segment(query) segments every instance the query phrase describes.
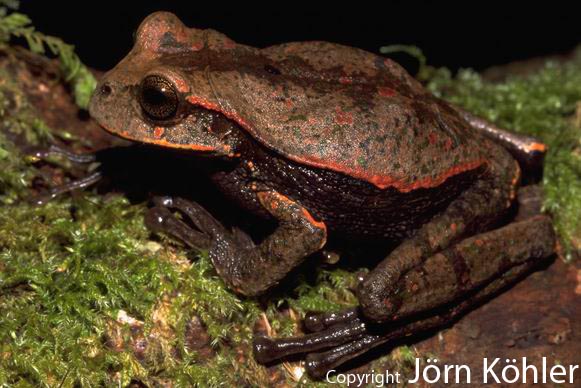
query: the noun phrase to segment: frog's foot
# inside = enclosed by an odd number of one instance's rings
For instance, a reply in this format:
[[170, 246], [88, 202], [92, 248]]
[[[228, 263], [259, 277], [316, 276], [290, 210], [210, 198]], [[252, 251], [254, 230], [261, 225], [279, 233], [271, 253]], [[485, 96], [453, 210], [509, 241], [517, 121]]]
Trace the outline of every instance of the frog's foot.
[[336, 348], [340, 348], [347, 343], [352, 343], [366, 336], [368, 331], [367, 324], [353, 313], [353, 309], [343, 313], [338, 313], [338, 315], [352, 315], [343, 321], [337, 323], [317, 332], [310, 333], [300, 337], [294, 337], [275, 339], [264, 336], [257, 336], [254, 340], [254, 355], [256, 360], [261, 363], [266, 363], [295, 354], [306, 353], [311, 353], [323, 349]]
[[80, 153], [78, 154], [67, 150], [61, 147], [54, 145], [52, 145], [47, 148], [38, 148], [32, 149], [27, 152], [27, 157], [33, 161], [45, 160], [51, 158], [49, 157], [58, 156], [63, 157], [67, 160], [73, 163], [79, 164], [83, 164], [92, 163], [97, 161], [97, 153]]
[[98, 171], [80, 179], [69, 182], [68, 183], [51, 188], [48, 192], [31, 198], [30, 202], [36, 205], [43, 205], [52, 200], [58, 196], [68, 192], [89, 187], [98, 182], [102, 179], [102, 174]]
[[555, 238], [550, 219], [545, 216], [539, 215], [510, 224], [502, 228], [468, 238], [449, 248], [428, 258], [424, 263], [409, 270], [398, 286], [385, 300], [385, 305], [392, 315], [381, 323], [364, 317], [361, 310], [348, 310], [342, 313], [314, 315], [305, 317], [305, 327], [316, 332], [300, 337], [280, 339], [256, 337], [254, 347], [255, 357], [260, 362], [265, 363], [294, 354], [309, 353], [306, 358], [306, 370], [312, 377], [319, 378], [332, 369], [380, 344], [404, 338], [413, 334], [450, 324], [468, 310], [488, 299], [506, 286], [513, 283], [536, 267], [543, 258], [550, 257], [554, 251]]
[[[186, 202], [179, 198], [175, 199], [170, 197], [155, 197], [154, 202], [155, 206], [149, 210], [145, 217], [145, 222], [149, 229], [155, 232], [161, 232], [174, 237], [180, 240], [190, 247], [199, 250], [207, 250], [210, 246], [210, 238], [206, 231], [205, 223], [208, 222], [208, 217], [201, 217], [198, 213], [198, 209], [193, 207], [190, 202]], [[173, 214], [169, 209], [175, 209], [180, 211], [187, 216], [198, 230], [192, 228]]]
[[[89, 164], [97, 161], [97, 157], [96, 153], [91, 153], [77, 154], [55, 145], [45, 148], [39, 148], [28, 150], [26, 157], [32, 162], [44, 161], [54, 156], [59, 156], [74, 164]], [[102, 179], [102, 173], [97, 171], [79, 179], [52, 188], [46, 193], [34, 197], [29, 201], [38, 205], [43, 205], [60, 195], [79, 189], [83, 189], [96, 183]]]
[[[192, 247], [209, 249], [209, 256], [216, 270], [229, 286], [237, 292], [246, 295], [257, 295], [278, 283], [283, 277], [306, 257], [323, 246], [326, 238], [326, 230], [324, 224], [314, 220], [306, 209], [287, 198], [273, 191], [262, 191], [257, 195], [263, 206], [280, 221], [278, 228], [259, 245], [255, 245], [250, 237], [238, 228], [229, 230], [198, 204], [181, 198], [158, 198], [151, 214], [146, 218], [147, 222], [154, 230], [163, 231], [180, 239]], [[178, 210], [188, 217], [195, 229], [175, 217], [166, 209]]]
[[340, 312], [326, 313], [308, 313], [303, 320], [303, 325], [309, 333], [301, 337], [295, 337], [278, 339], [274, 339], [264, 336], [257, 336], [254, 341], [254, 354], [257, 361], [261, 363], [266, 363], [291, 355], [301, 353], [308, 353], [322, 349], [341, 345], [347, 342], [360, 338], [366, 333], [367, 329], [366, 324], [359, 317], [359, 313], [357, 308], [351, 308]]

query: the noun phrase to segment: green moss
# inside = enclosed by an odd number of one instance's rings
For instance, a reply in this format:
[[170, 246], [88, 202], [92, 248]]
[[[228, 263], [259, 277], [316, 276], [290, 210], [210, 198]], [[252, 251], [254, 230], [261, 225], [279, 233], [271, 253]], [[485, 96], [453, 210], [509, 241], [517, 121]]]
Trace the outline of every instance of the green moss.
[[38, 116], [16, 83], [12, 80], [12, 76], [4, 69], [0, 69], [0, 79], [2, 79], [2, 85], [0, 92], [0, 205], [11, 204], [26, 191], [29, 183], [36, 173], [18, 152], [15, 142], [24, 143], [28, 145], [38, 145], [42, 142], [45, 142], [51, 138], [50, 130]]
[[47, 35], [35, 30], [34, 26], [28, 16], [14, 11], [18, 6], [18, 1], [8, 0], [2, 0], [0, 3], [0, 45], [6, 45], [13, 37], [22, 38], [26, 41], [30, 50], [35, 53], [43, 55], [49, 53], [55, 56], [59, 59], [63, 79], [71, 86], [76, 103], [80, 107], [86, 109], [92, 92], [96, 86], [96, 79], [88, 69], [82, 63], [74, 51], [74, 46], [67, 44], [59, 38]]
[[[0, 207], [0, 289], [0, 384], [12, 385], [25, 381], [29, 383], [55, 385], [64, 380], [64, 386], [128, 383], [132, 378], [175, 377], [191, 383], [211, 377], [224, 380], [224, 370], [243, 368], [234, 363], [234, 348], [240, 344], [248, 344], [251, 337], [251, 328], [258, 315], [258, 309], [253, 301], [241, 301], [227, 290], [204, 257], [191, 262], [172, 248], [150, 251], [147, 242], [148, 233], [142, 222], [143, 207], [129, 204], [126, 199], [118, 196], [107, 199], [87, 195], [76, 200], [56, 201], [40, 208], [23, 204]], [[184, 328], [194, 314], [200, 317], [206, 327], [219, 356], [201, 364], [196, 363], [197, 355], [187, 349], [183, 338]], [[153, 333], [143, 360], [137, 358], [130, 337], [121, 336], [120, 346], [111, 346], [116, 341], [109, 326], [116, 322], [120, 311], [143, 323], [143, 336]], [[242, 372], [227, 374], [234, 384]], [[167, 300], [168, 309], [160, 309], [160, 301]], [[169, 328], [169, 334], [160, 329], [160, 325]], [[261, 375], [254, 372], [247, 376]]]

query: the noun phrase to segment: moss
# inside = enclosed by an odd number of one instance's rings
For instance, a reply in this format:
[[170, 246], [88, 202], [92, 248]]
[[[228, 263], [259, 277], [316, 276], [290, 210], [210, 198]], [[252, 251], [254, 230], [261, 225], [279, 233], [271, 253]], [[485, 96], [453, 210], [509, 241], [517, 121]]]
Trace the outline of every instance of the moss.
[[2, 82], [0, 89], [0, 166], [0, 205], [11, 204], [26, 191], [29, 184], [36, 173], [20, 155], [16, 143], [22, 143], [35, 146], [47, 141], [51, 138], [50, 130], [29, 103], [17, 84], [12, 80], [12, 76], [4, 69], [0, 69], [0, 78]]
[[[238, 374], [228, 373], [233, 384], [243, 371], [234, 361], [236, 345], [249, 343], [252, 326], [258, 315], [258, 309], [253, 301], [242, 301], [226, 290], [205, 256], [193, 261], [175, 259], [184, 254], [171, 247], [153, 252], [147, 248], [147, 232], [142, 221], [143, 206], [129, 204], [126, 199], [117, 196], [106, 199], [88, 195], [75, 200], [56, 201], [43, 207], [34, 207], [24, 204], [0, 207], [1, 286], [0, 309], [0, 384], [12, 385], [24, 381], [33, 384], [57, 385], [64, 380], [64, 386], [126, 383], [135, 378], [144, 380], [166, 376], [193, 383], [212, 377], [224, 380], [224, 370], [239, 369]], [[206, 326], [218, 356], [198, 365], [196, 353], [188, 350], [183, 338], [183, 329], [194, 314], [198, 315]], [[139, 358], [131, 340], [126, 336], [118, 344], [110, 325], [118, 321], [119, 311], [143, 323], [143, 331], [146, 338], [153, 333], [144, 356]], [[167, 308], [160, 312], [159, 303], [167, 299]], [[160, 325], [169, 328], [168, 333], [161, 333]], [[260, 376], [257, 372], [246, 372], [247, 376]], [[259, 368], [248, 364], [244, 368]]]
[[87, 109], [90, 97], [96, 85], [96, 79], [88, 69], [82, 63], [74, 51], [74, 46], [67, 44], [59, 38], [47, 35], [35, 30], [34, 26], [28, 16], [14, 11], [18, 6], [18, 1], [10, 0], [2, 0], [0, 3], [0, 45], [5, 45], [14, 37], [19, 38], [23, 38], [32, 52], [44, 55], [48, 52], [58, 58], [61, 66], [62, 77], [71, 87], [75, 101], [79, 107]]
[[[126, 385], [135, 380], [151, 385], [171, 382], [177, 385], [223, 386], [263, 386], [275, 376], [301, 386], [317, 386], [288, 363], [270, 370], [256, 364], [250, 356], [250, 345], [255, 322], [267, 321], [273, 334], [286, 335], [297, 332], [300, 317], [308, 310], [330, 311], [356, 304], [352, 290], [356, 274], [331, 264], [318, 269], [315, 283], [299, 279], [297, 287], [260, 305], [257, 301], [237, 297], [227, 289], [204, 254], [196, 256], [171, 240], [153, 241], [143, 222], [144, 204], [130, 204], [122, 195], [100, 196], [87, 191], [80, 196], [59, 198], [43, 207], [34, 207], [26, 203], [31, 182], [38, 171], [26, 162], [16, 146], [16, 138], [23, 137], [29, 145], [48, 140], [50, 134], [11, 79], [0, 73], [0, 111], [2, 130], [0, 134], [0, 211], [0, 386], [64, 386]], [[579, 129], [570, 118], [581, 95], [581, 61], [579, 57], [566, 64], [548, 63], [544, 68], [525, 78], [514, 77], [497, 84], [487, 83], [476, 73], [465, 69], [454, 78], [444, 69], [432, 70], [428, 87], [434, 92], [509, 129], [534, 134], [550, 144], [545, 180], [547, 193], [546, 208], [555, 215], [557, 227], [570, 253], [579, 237], [580, 192]], [[414, 350], [404, 347], [379, 361], [409, 369]], [[201, 321], [209, 343], [192, 346], [191, 327], [196, 320]]]

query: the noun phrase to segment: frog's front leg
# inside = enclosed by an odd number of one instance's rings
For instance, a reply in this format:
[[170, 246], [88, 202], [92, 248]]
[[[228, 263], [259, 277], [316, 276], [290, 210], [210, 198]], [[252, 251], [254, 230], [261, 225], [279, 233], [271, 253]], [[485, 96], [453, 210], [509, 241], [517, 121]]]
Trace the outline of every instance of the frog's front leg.
[[315, 220], [305, 208], [287, 197], [273, 190], [267, 190], [256, 193], [259, 202], [269, 213], [279, 221], [279, 227], [259, 245], [255, 245], [247, 234], [238, 229], [227, 230], [217, 220], [198, 204], [180, 198], [172, 199], [166, 198], [156, 206], [154, 215], [148, 218], [148, 225], [154, 225], [155, 229], [164, 231], [184, 241], [189, 245], [204, 248], [204, 237], [179, 220], [168, 218], [169, 214], [162, 211], [160, 205], [180, 210], [193, 222], [195, 227], [209, 238], [209, 256], [216, 270], [229, 286], [237, 292], [250, 296], [262, 293], [276, 284], [290, 271], [303, 261], [306, 257], [322, 248], [326, 241], [326, 227], [324, 223]]
[[41, 160], [45, 160], [53, 156], [59, 156], [63, 157], [73, 163], [81, 164], [85, 164], [92, 163], [97, 161], [97, 153], [75, 153], [68, 150], [59, 146], [51, 145], [47, 148], [41, 148], [32, 150], [28, 153], [28, 157], [34, 161]]
[[[74, 164], [89, 164], [97, 161], [97, 153], [84, 153], [78, 154], [67, 150], [61, 147], [52, 144], [50, 147], [31, 150], [27, 153], [27, 157], [33, 162], [42, 161], [46, 160], [53, 156], [58, 156], [63, 158]], [[43, 205], [60, 195], [66, 193], [79, 189], [87, 188], [98, 182], [102, 179], [102, 174], [99, 170], [73, 181], [51, 188], [48, 192], [31, 199], [31, 202], [37, 205]]]

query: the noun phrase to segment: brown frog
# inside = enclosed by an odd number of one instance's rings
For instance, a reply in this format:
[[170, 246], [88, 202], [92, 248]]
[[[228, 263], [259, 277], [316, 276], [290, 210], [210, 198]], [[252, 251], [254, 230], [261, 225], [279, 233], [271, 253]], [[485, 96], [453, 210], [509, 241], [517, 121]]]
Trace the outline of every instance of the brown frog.
[[[386, 341], [445, 324], [527, 272], [554, 252], [555, 238], [550, 220], [536, 209], [507, 223], [506, 215], [518, 205], [521, 170], [530, 175], [539, 170], [546, 147], [534, 139], [508, 133], [433, 96], [397, 64], [388, 59], [358, 49], [325, 42], [290, 43], [259, 49], [236, 43], [217, 31], [186, 28], [174, 14], [159, 12], [151, 15], [139, 26], [133, 51], [102, 79], [91, 101], [90, 114], [108, 131], [126, 139], [159, 147], [159, 153], [169, 149], [190, 153], [192, 158], [216, 161], [216, 166], [206, 171], [217, 187], [244, 209], [279, 222], [275, 231], [258, 244], [239, 229], [229, 230], [198, 204], [182, 198], [158, 198], [147, 223], [180, 239], [192, 247], [206, 249], [219, 275], [235, 292], [252, 297], [265, 292], [278, 283], [304, 259], [325, 247], [328, 236], [358, 241], [396, 241], [400, 244], [361, 281], [358, 290], [359, 307], [338, 313], [307, 315], [304, 326], [312, 333], [296, 338], [276, 339], [260, 336], [255, 339], [255, 359], [264, 363], [296, 353], [307, 353], [307, 369], [314, 377]], [[170, 210], [178, 210], [190, 218], [193, 228], [174, 217]]]

